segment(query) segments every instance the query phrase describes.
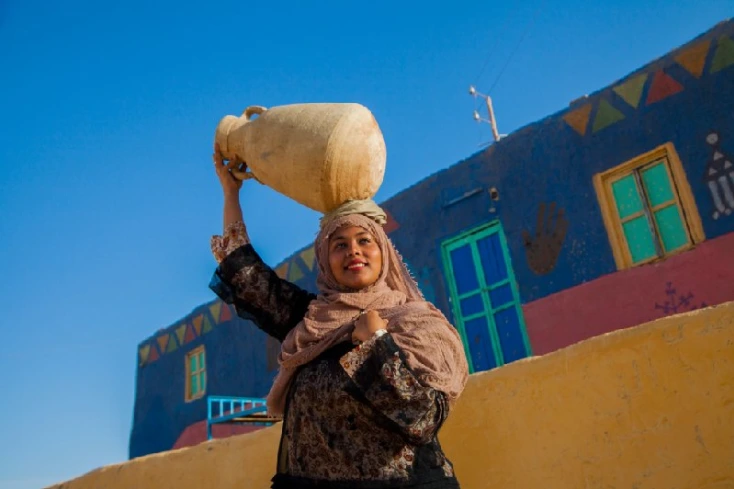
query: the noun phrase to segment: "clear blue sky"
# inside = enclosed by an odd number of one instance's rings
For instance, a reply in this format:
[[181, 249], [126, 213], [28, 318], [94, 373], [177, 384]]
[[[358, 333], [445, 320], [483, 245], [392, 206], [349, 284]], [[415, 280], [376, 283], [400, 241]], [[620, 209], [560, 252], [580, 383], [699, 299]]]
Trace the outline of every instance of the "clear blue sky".
[[[475, 101], [466, 93], [470, 83], [492, 94], [502, 134], [564, 109], [571, 100], [605, 86], [731, 16], [733, 0], [529, 0], [525, 2], [309, 2], [305, 2], [71, 1], [0, 0], [0, 304], [2, 333], [0, 415], [0, 489], [36, 489], [126, 459], [135, 386], [136, 344], [159, 328], [167, 326], [214, 296], [206, 287], [215, 264], [208, 247], [209, 235], [220, 231], [222, 201], [210, 160], [213, 131], [219, 119], [254, 104], [269, 106], [300, 102], [358, 101], [372, 109], [382, 127], [388, 147], [388, 170], [377, 200], [383, 200], [423, 178], [476, 152], [492, 136], [471, 119]], [[255, 246], [272, 265], [314, 238], [318, 215], [252, 182], [244, 187], [245, 215]]]

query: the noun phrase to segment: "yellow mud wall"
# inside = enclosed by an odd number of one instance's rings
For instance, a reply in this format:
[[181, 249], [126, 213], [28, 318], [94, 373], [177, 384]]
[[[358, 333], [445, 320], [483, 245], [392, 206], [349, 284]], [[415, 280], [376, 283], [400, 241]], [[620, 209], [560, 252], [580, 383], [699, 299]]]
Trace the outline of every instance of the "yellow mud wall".
[[[453, 462], [463, 489], [495, 488], [714, 489], [734, 488], [734, 302], [599, 336], [545, 356], [523, 360], [493, 371], [473, 375], [464, 393], [441, 432], [441, 443]], [[97, 470], [53, 488], [62, 489], [174, 489], [248, 489], [267, 488], [274, 470], [279, 434], [279, 426], [253, 433], [205, 443], [197, 446], [141, 458]]]

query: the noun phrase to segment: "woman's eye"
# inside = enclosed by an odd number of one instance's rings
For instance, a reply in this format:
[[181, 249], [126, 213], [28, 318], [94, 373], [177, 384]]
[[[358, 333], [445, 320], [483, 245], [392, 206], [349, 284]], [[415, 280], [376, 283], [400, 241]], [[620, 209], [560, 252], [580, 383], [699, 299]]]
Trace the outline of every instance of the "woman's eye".
[[362, 238], [360, 241], [360, 243], [364, 244], [368, 244], [372, 242], [371, 241], [369, 238]]

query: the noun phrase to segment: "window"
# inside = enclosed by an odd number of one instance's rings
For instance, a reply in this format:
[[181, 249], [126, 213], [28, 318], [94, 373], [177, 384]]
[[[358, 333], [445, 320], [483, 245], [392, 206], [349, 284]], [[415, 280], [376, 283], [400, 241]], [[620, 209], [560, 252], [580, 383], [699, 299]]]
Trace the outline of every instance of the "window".
[[206, 391], [206, 370], [205, 351], [204, 346], [200, 346], [188, 353], [185, 360], [186, 374], [186, 402], [202, 398]]
[[505, 238], [500, 222], [493, 222], [442, 243], [442, 252], [456, 325], [462, 337], [471, 372], [487, 370], [529, 356], [531, 351], [525, 328], [522, 310]]
[[595, 175], [594, 183], [618, 270], [656, 261], [690, 248], [704, 239], [701, 221], [686, 178], [679, 159], [672, 144], [668, 143], [606, 172]]

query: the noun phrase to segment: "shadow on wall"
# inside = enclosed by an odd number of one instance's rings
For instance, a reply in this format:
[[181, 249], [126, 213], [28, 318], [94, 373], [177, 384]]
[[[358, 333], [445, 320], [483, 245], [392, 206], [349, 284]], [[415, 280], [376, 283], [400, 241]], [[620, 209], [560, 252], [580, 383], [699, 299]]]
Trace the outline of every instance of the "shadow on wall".
[[[645, 325], [600, 336], [547, 355], [519, 361], [496, 370], [473, 375], [463, 395], [441, 433], [441, 442], [454, 464], [463, 489], [495, 487], [563, 489], [597, 487], [652, 489], [673, 488], [722, 489], [734, 486], [734, 301], [722, 305], [666, 318]], [[210, 442], [193, 447], [145, 457], [100, 469], [53, 489], [131, 488], [267, 488], [274, 471], [280, 425], [254, 433]]]

